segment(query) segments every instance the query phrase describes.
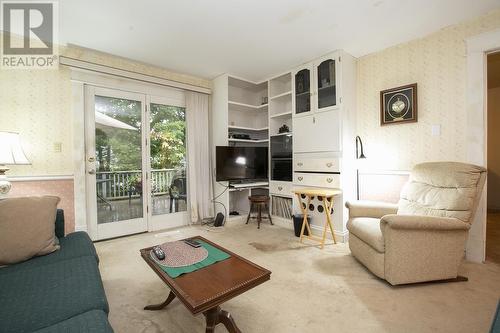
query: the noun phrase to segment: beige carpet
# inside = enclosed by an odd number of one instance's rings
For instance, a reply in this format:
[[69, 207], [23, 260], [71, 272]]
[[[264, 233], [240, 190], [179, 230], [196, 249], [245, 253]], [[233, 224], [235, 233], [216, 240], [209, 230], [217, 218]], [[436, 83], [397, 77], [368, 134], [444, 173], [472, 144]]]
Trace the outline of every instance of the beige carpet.
[[[321, 250], [312, 246], [299, 246], [291, 231], [275, 226], [263, 225], [259, 231], [254, 224], [226, 227], [222, 233], [208, 232], [199, 227], [184, 228], [172, 233], [144, 234], [96, 243], [101, 260], [100, 267], [110, 307], [110, 321], [117, 333], [126, 332], [204, 332], [204, 316], [193, 317], [178, 300], [174, 300], [165, 310], [150, 313], [142, 309], [146, 304], [163, 302], [168, 293], [168, 289], [143, 261], [138, 249], [163, 242], [199, 234], [224, 246], [272, 271], [271, 280], [225, 303], [222, 307], [231, 312], [243, 332], [289, 333], [300, 332], [488, 332], [500, 293], [500, 265], [493, 263], [482, 264], [464, 263], [460, 273], [469, 277], [470, 282], [393, 287], [375, 277], [352, 257], [346, 244], [330, 245]], [[215, 332], [227, 332], [223, 326], [219, 324]]]

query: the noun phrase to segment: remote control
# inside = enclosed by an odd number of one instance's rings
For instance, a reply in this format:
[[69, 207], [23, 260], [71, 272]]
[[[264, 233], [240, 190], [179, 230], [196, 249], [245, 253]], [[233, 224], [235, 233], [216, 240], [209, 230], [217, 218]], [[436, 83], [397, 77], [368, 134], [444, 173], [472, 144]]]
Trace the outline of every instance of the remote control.
[[165, 258], [165, 253], [161, 248], [160, 246], [156, 246], [153, 248], [153, 252], [156, 257], [160, 260], [166, 259]]
[[201, 244], [199, 242], [192, 239], [187, 239], [183, 241], [185, 242], [185, 243], [193, 247], [197, 248], [201, 246]]

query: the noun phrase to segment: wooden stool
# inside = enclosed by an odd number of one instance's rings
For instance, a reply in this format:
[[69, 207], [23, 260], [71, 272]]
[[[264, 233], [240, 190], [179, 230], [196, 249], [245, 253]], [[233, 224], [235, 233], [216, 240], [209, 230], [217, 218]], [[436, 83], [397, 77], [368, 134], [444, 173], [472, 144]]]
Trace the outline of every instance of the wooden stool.
[[[260, 225], [262, 218], [266, 218], [269, 219], [271, 225], [274, 225], [273, 224], [269, 210], [269, 203], [270, 199], [269, 196], [263, 195], [252, 195], [248, 197], [248, 198], [250, 202], [250, 208], [247, 219], [246, 223], [247, 225], [251, 217], [252, 218], [256, 218], [258, 222], [258, 229], [260, 229]], [[257, 210], [257, 217], [251, 216], [251, 214], [253, 210]], [[267, 217], [263, 217], [262, 214], [262, 208], [264, 208], [264, 212], [267, 213]]]

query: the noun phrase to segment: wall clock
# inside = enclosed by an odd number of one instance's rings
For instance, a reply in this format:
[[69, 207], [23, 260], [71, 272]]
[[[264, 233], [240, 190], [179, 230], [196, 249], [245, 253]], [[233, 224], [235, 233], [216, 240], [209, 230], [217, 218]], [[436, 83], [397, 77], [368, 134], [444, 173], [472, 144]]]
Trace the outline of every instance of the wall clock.
[[394, 124], [408, 122], [417, 122], [417, 83], [386, 90], [380, 92], [380, 103], [381, 105], [380, 116], [381, 125]]

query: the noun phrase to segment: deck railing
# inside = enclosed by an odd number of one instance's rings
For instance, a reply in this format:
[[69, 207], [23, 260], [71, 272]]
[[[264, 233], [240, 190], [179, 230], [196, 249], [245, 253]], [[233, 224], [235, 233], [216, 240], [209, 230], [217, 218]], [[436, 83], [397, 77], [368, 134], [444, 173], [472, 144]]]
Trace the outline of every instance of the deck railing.
[[[132, 170], [130, 171], [122, 171], [96, 172], [96, 181], [97, 191], [101, 196], [107, 200], [122, 199], [132, 197], [137, 197], [141, 195], [142, 189], [141, 170]], [[152, 191], [153, 195], [160, 195], [168, 193], [168, 190], [175, 175], [179, 174], [182, 170], [178, 169], [155, 169], [151, 171], [152, 185]]]

